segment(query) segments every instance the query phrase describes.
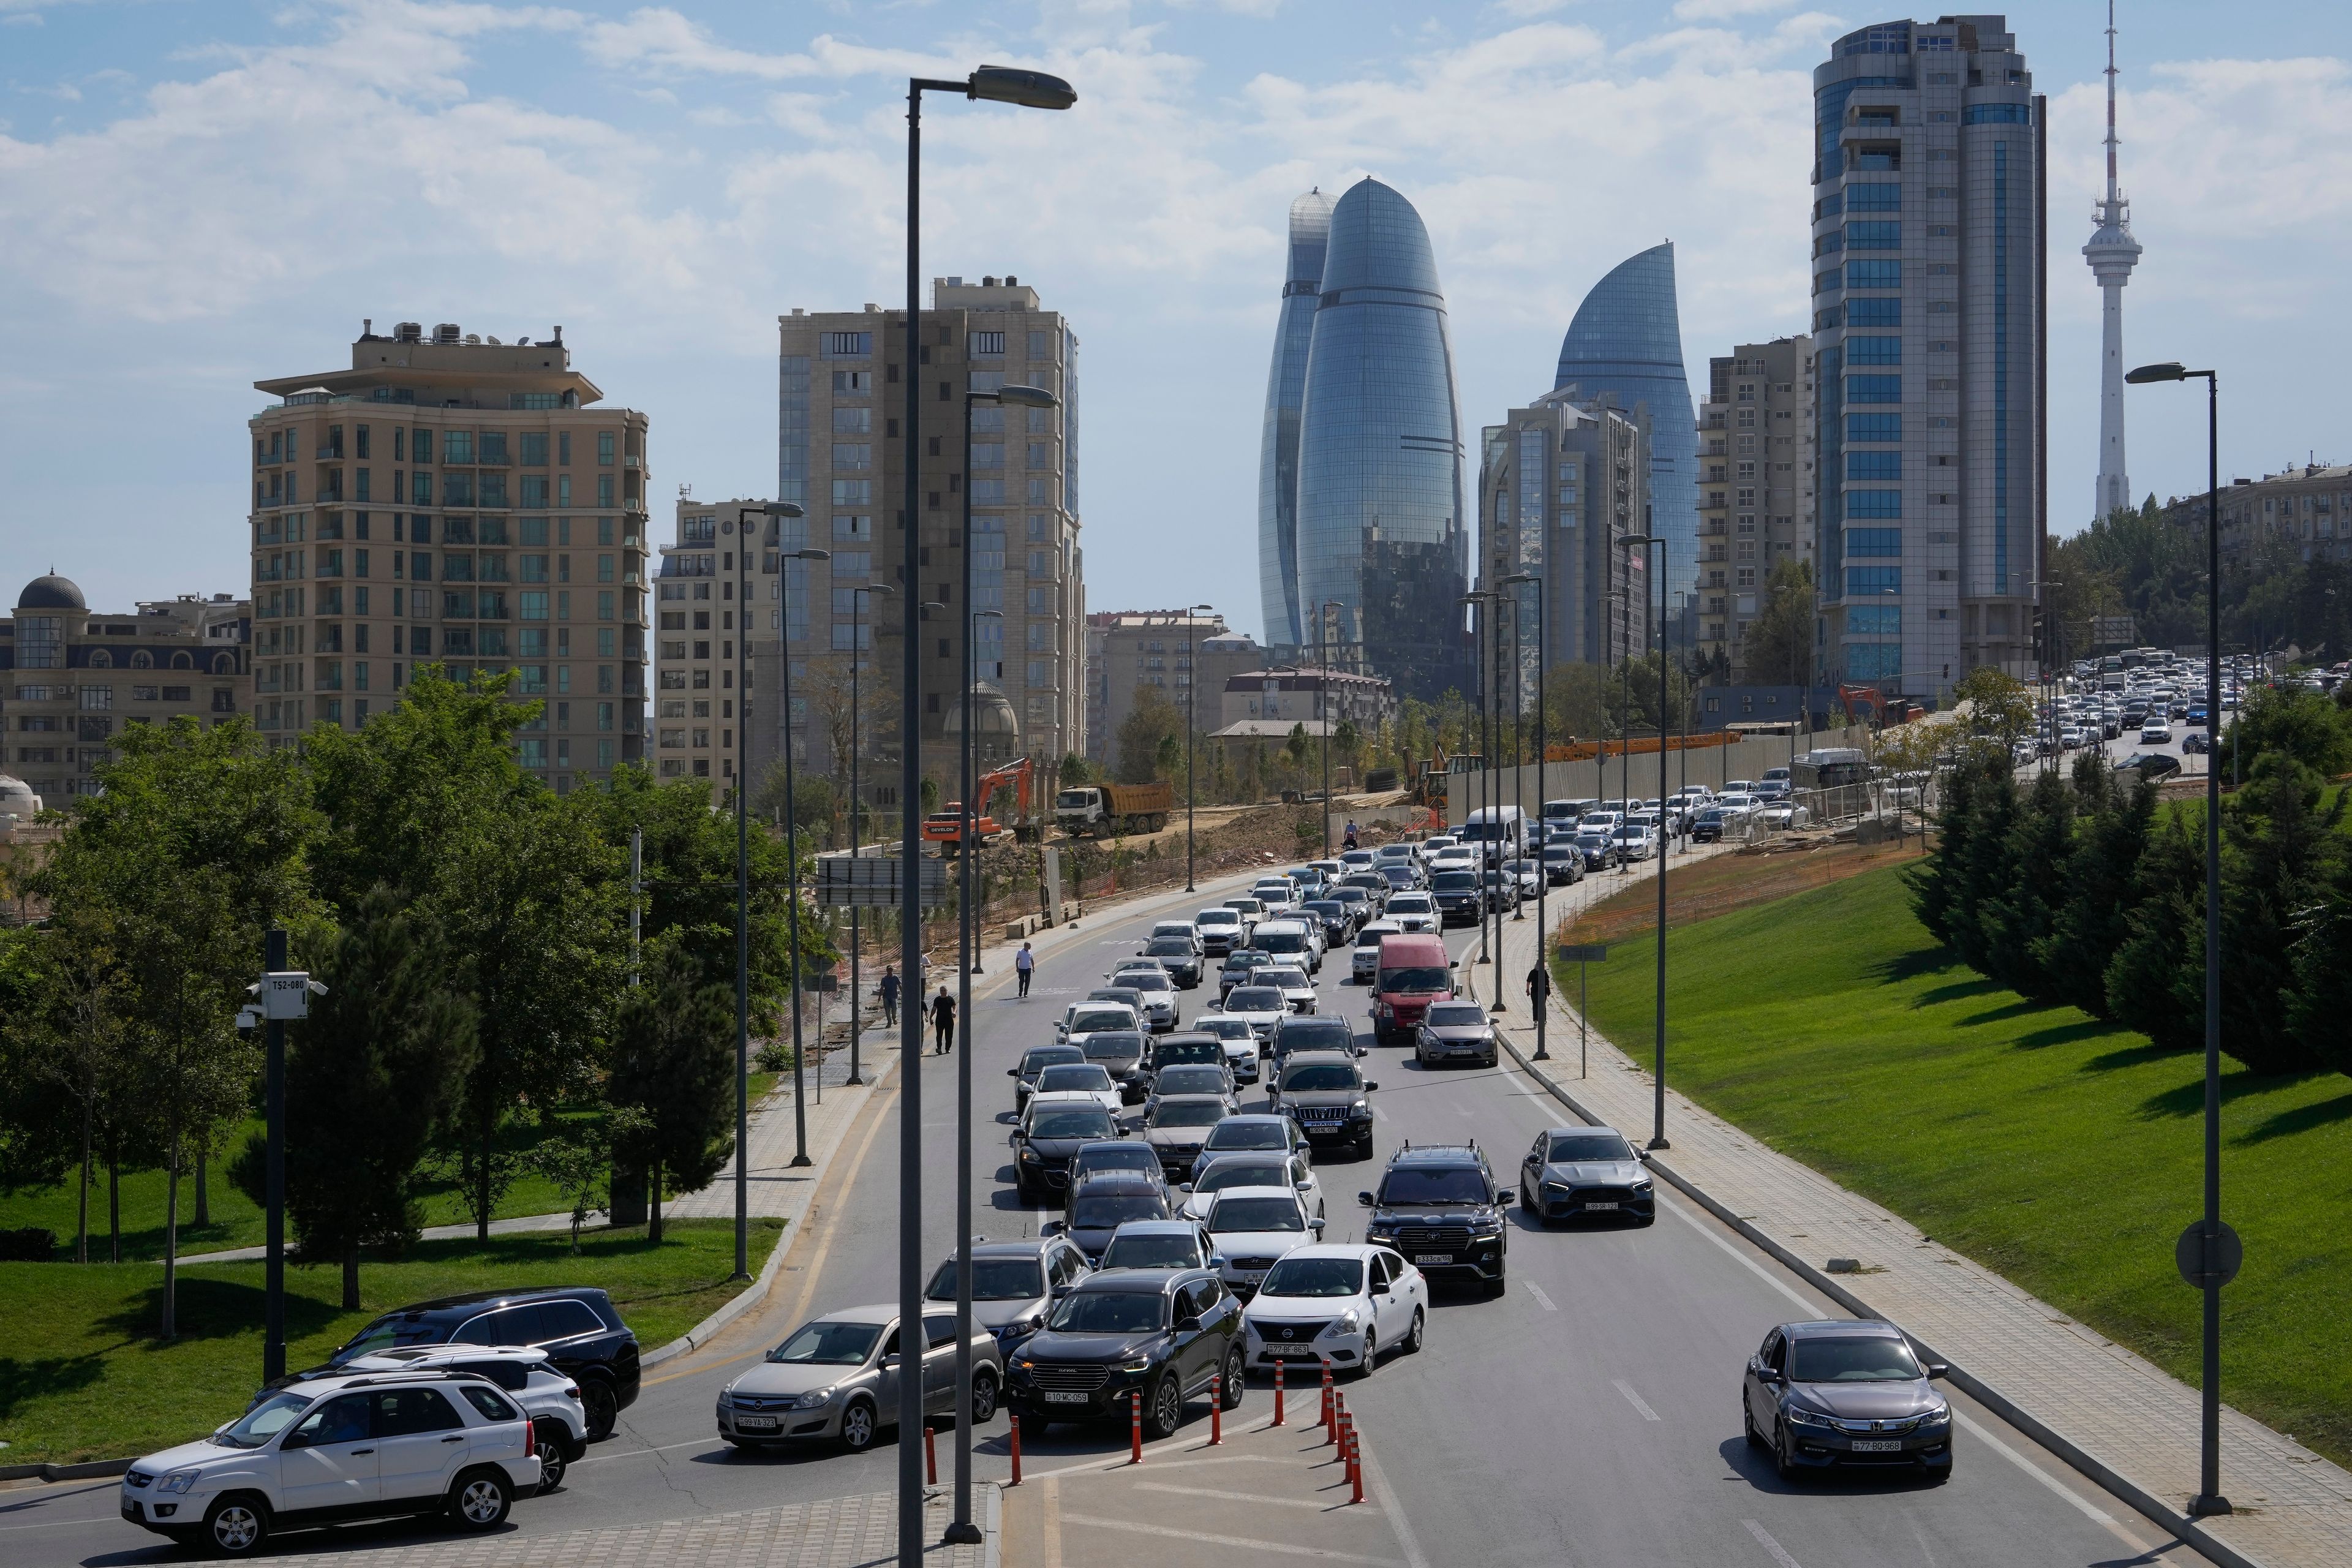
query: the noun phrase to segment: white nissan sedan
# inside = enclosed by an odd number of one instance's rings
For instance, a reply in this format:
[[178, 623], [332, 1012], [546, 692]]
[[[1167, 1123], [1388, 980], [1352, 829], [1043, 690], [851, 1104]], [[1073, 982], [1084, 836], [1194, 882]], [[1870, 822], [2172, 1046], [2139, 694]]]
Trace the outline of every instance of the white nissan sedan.
[[1291, 1248], [1274, 1264], [1244, 1312], [1245, 1352], [1250, 1367], [1269, 1367], [1278, 1361], [1305, 1361], [1318, 1365], [1327, 1356], [1335, 1369], [1369, 1374], [1382, 1352], [1417, 1352], [1423, 1345], [1429, 1290], [1423, 1275], [1396, 1251], [1372, 1245], [1312, 1244]]

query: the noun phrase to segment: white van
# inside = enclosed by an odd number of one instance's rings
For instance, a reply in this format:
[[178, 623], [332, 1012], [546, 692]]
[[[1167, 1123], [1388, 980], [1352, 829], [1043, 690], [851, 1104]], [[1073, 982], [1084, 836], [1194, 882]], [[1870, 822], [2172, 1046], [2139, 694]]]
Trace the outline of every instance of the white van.
[[1478, 846], [1489, 866], [1504, 859], [1523, 858], [1528, 852], [1528, 834], [1526, 815], [1519, 807], [1507, 805], [1472, 811], [1457, 836], [1463, 843]]
[[1319, 972], [1324, 950], [1319, 936], [1319, 921], [1314, 922], [1280, 917], [1260, 922], [1253, 934], [1252, 945], [1271, 954], [1279, 962], [1286, 960], [1297, 963], [1310, 973]]

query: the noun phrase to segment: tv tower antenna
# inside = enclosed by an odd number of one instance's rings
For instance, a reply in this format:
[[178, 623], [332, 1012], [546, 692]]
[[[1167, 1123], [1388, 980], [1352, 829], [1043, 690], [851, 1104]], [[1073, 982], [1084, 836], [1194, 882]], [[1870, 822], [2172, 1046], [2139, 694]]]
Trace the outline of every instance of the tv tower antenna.
[[2116, 77], [2114, 0], [2108, 2], [2106, 88], [2105, 195], [2095, 210], [2095, 232], [2083, 252], [2103, 293], [2103, 350], [2100, 448], [2095, 520], [2130, 504], [2131, 489], [2126, 471], [2123, 393], [2122, 291], [2143, 250], [2129, 228], [2129, 205], [2118, 184], [2118, 140], [2116, 130]]

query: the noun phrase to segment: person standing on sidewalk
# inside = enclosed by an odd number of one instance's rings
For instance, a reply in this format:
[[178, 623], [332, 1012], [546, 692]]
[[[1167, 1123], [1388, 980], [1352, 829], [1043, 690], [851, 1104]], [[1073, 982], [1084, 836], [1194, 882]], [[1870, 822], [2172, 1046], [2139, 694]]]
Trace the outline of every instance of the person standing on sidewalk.
[[1024, 942], [1013, 962], [1018, 980], [1018, 998], [1025, 999], [1029, 994], [1036, 961], [1031, 942]]
[[935, 1037], [935, 1054], [948, 1054], [953, 1048], [957, 1004], [943, 983], [930, 1003], [929, 1013]]
[[885, 973], [877, 986], [877, 994], [883, 1008], [885, 1027], [896, 1027], [898, 1023], [898, 1009], [901, 993], [901, 984], [895, 972], [895, 965], [886, 966]]
[[1526, 982], [1526, 988], [1533, 1015], [1540, 1015], [1546, 1006], [1550, 987], [1550, 978], [1539, 956], [1537, 962], [1528, 972]]

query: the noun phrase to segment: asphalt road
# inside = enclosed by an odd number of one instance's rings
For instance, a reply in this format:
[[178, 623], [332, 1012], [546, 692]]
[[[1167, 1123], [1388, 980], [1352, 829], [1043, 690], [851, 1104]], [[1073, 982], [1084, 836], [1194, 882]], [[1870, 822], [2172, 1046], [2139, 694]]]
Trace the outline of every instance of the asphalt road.
[[[1540, 1232], [1513, 1215], [1509, 1290], [1496, 1300], [1440, 1293], [1423, 1355], [1386, 1363], [1350, 1388], [1375, 1478], [1416, 1568], [1452, 1564], [1702, 1563], [1786, 1568], [1882, 1568], [1882, 1564], [2105, 1564], [2205, 1562], [1959, 1395], [1955, 1478], [1943, 1488], [1887, 1477], [1784, 1485], [1741, 1438], [1737, 1390], [1744, 1361], [1775, 1321], [1843, 1314], [1699, 1210], [1662, 1197], [1660, 1221], [1651, 1228]], [[765, 1309], [703, 1351], [656, 1369], [614, 1436], [574, 1468], [565, 1489], [514, 1510], [516, 1537], [681, 1518], [890, 1488], [897, 1457], [887, 1439], [869, 1454], [741, 1455], [715, 1440], [712, 1397], [727, 1378], [808, 1313], [895, 1297], [898, 1100], [893, 1094], [846, 1142], [788, 1269]], [[1417, 1071], [1402, 1052], [1380, 1050], [1366, 1061], [1380, 1113], [1374, 1158], [1323, 1162], [1334, 1239], [1360, 1237], [1361, 1211], [1351, 1201], [1402, 1142], [1479, 1141], [1507, 1182], [1537, 1131], [1566, 1119], [1566, 1110], [1515, 1070]], [[1013, 1200], [1002, 1119], [1010, 1117], [1007, 1068], [1168, 909], [1158, 902], [1100, 917], [1089, 942], [1051, 956], [1026, 1003], [1013, 999], [1009, 973], [990, 973], [974, 1000], [978, 1233], [1015, 1237], [1036, 1221]], [[111, 1480], [0, 1491], [0, 1558], [21, 1567], [171, 1561], [174, 1549], [118, 1521]], [[952, 1247], [953, 1059], [924, 1056], [926, 1254], [943, 1258]], [[289, 1553], [409, 1543], [424, 1565], [445, 1537], [425, 1525], [369, 1525], [286, 1539]], [[1032, 1459], [1123, 1448], [1127, 1433], [1062, 1428], [1024, 1444]], [[1333, 961], [1319, 978], [1320, 1010], [1361, 1020], [1368, 1002]], [[1001, 1478], [1005, 1422], [1001, 1416], [980, 1433], [979, 1477]], [[1183, 995], [1186, 1018], [1209, 1005], [1206, 989]], [[1264, 1415], [1264, 1387], [1251, 1390], [1243, 1415]], [[1477, 939], [1468, 931], [1450, 939], [1466, 955]], [[1106, 1537], [1100, 1561], [1115, 1560], [1120, 1543]], [[944, 1479], [951, 1438], [939, 1436]]]

